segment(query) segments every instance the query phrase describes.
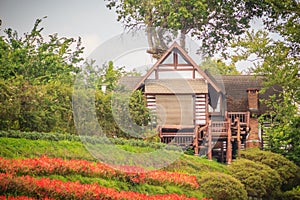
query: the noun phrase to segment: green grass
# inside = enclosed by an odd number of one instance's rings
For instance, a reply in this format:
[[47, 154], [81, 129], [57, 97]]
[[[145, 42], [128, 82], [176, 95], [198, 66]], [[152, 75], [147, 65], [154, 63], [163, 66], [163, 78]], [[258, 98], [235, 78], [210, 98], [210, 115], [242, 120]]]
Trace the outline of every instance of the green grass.
[[[10, 158], [26, 158], [39, 157], [46, 154], [49, 157], [58, 157], [66, 159], [81, 159], [91, 161], [97, 161], [94, 156], [89, 153], [91, 152], [95, 153], [101, 146], [102, 153], [111, 156], [113, 151], [115, 158], [120, 159], [121, 163], [126, 160], [128, 165], [135, 160], [139, 158], [134, 157], [130, 160], [123, 156], [122, 151], [128, 152], [130, 154], [137, 155], [142, 154], [141, 158], [145, 159], [140, 162], [155, 162], [147, 157], [148, 154], [153, 156], [154, 160], [156, 156], [165, 158], [161, 161], [164, 165], [173, 156], [179, 156], [175, 161], [175, 162], [162, 169], [162, 170], [186, 173], [192, 175], [201, 176], [202, 173], [209, 171], [215, 171], [226, 172], [226, 166], [222, 164], [202, 158], [184, 154], [180, 154], [176, 151], [161, 150], [155, 155], [157, 149], [156, 149], [151, 146], [138, 146], [130, 145], [126, 143], [113, 146], [106, 144], [94, 144], [86, 143], [85, 145], [80, 142], [76, 141], [61, 140], [57, 141], [47, 140], [33, 140], [21, 138], [12, 138], [0, 137], [0, 156]], [[117, 190], [133, 191], [148, 194], [167, 194], [172, 193], [183, 194], [190, 197], [196, 197], [200, 199], [203, 197], [203, 193], [198, 190], [193, 190], [171, 184], [155, 185], [143, 184], [139, 184], [121, 181], [116, 179], [108, 179], [80, 176], [82, 175], [71, 175], [64, 176], [56, 175], [51, 175], [50, 178], [65, 181], [78, 181], [82, 183], [97, 183], [102, 186], [113, 188]], [[114, 151], [117, 147], [118, 151]]]
[[[152, 155], [155, 159], [155, 156], [160, 157], [157, 162], [170, 162], [172, 156], [177, 156], [172, 159], [177, 157], [178, 155], [164, 151], [157, 152], [160, 154], [165, 153], [165, 156], [155, 155], [154, 148], [148, 147], [137, 147], [126, 144], [113, 147], [109, 145], [105, 145], [101, 144], [101, 146], [89, 144], [86, 146], [80, 142], [63, 140], [59, 141], [37, 140], [31, 140], [20, 138], [10, 138], [0, 137], [0, 144], [1, 148], [0, 153], [0, 157], [15, 158], [19, 158], [38, 157], [42, 155], [46, 155], [50, 157], [58, 157], [66, 159], [82, 159], [91, 161], [95, 161], [97, 160], [90, 152], [94, 153], [101, 148], [105, 152], [102, 154], [107, 155], [106, 159], [112, 157], [112, 153], [116, 148], [119, 150], [114, 152], [114, 158], [120, 162], [118, 163], [134, 164], [134, 159], [138, 159], [138, 157], [133, 157], [133, 161], [123, 156], [122, 151], [124, 151], [137, 156], [141, 153], [152, 152]], [[196, 175], [210, 171], [227, 172], [226, 165], [218, 163], [214, 161], [208, 161], [207, 159], [183, 154], [174, 162], [163, 169], [164, 170], [191, 174]], [[147, 155], [145, 153], [145, 160], [138, 161], [141, 162], [148, 162]]]
[[114, 180], [110, 179], [111, 180], [100, 178], [86, 177], [79, 175], [69, 175], [65, 176], [57, 175], [50, 175], [48, 178], [61, 180], [65, 182], [67, 181], [71, 181], [73, 182], [78, 181], [83, 184], [97, 183], [98, 184], [105, 187], [113, 188], [119, 191], [123, 190], [126, 191], [132, 191], [150, 195], [163, 194], [171, 194], [169, 193], [183, 194], [187, 196], [192, 197], [202, 198], [203, 194], [197, 190], [191, 190], [177, 186], [173, 185], [161, 185], [161, 186], [145, 184], [139, 184], [133, 183], [129, 184], [125, 182], [122, 182], [118, 180]]
[[123, 144], [125, 145], [117, 145], [115, 146], [126, 151], [136, 153], [147, 153], [155, 151], [157, 149], [151, 148], [153, 147], [149, 147], [145, 146], [147, 147], [132, 146], [128, 144]]
[[180, 158], [170, 165], [164, 168], [164, 170], [176, 172], [180, 172], [185, 173], [192, 175], [200, 175], [209, 171], [216, 171], [220, 172], [227, 173], [227, 166], [224, 164], [219, 163], [215, 161], [209, 161], [208, 159], [189, 155], [183, 154]]
[[50, 157], [59, 157], [67, 159], [82, 159], [92, 161], [96, 161], [86, 149], [83, 144], [79, 142], [65, 141], [64, 140], [60, 141], [33, 140], [29, 140], [21, 138], [20, 139], [12, 138], [8, 138], [0, 137], [0, 147], [1, 145], [0, 155], [1, 157], [14, 158], [23, 158], [38, 157], [42, 155], [46, 155]]

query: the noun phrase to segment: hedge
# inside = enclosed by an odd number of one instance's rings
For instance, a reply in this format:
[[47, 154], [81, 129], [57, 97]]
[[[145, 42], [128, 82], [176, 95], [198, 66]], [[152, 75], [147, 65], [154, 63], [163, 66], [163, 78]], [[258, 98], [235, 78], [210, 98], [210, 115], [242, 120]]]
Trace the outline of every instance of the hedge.
[[229, 175], [223, 173], [215, 172], [210, 172], [203, 175], [198, 180], [200, 186], [199, 190], [208, 196], [218, 200], [233, 200], [237, 199], [242, 200], [246, 200], [247, 198], [247, 193], [243, 184], [237, 179]]

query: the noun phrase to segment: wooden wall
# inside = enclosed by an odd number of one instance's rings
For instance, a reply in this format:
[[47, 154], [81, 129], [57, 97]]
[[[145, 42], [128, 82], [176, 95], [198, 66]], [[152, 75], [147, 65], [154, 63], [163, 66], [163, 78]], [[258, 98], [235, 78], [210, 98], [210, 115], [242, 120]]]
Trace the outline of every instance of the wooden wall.
[[157, 125], [161, 126], [168, 125], [173, 125], [189, 126], [197, 124], [198, 125], [205, 125], [207, 121], [208, 116], [207, 99], [207, 94], [198, 94], [194, 95], [190, 94], [182, 94], [178, 95], [166, 94], [165, 95], [161, 94], [157, 95], [151, 94], [146, 94], [147, 102], [147, 106], [153, 113], [157, 115]]

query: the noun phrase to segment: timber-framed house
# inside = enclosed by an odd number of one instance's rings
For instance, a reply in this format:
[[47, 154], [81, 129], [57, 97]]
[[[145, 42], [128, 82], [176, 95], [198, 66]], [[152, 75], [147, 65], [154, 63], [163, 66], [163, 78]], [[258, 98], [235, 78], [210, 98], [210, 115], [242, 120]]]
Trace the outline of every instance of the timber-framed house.
[[261, 132], [257, 117], [267, 110], [265, 106], [260, 103], [259, 99], [269, 97], [267, 96], [274, 92], [270, 90], [263, 94], [258, 93], [262, 87], [262, 77], [256, 77], [249, 75], [235, 75], [213, 76], [207, 72], [202, 70], [191, 58], [186, 51], [175, 42], [149, 70], [143, 77], [128, 77], [127, 82], [129, 82], [134, 90], [142, 90], [146, 98], [147, 106], [157, 117], [156, 126], [161, 142], [168, 143], [174, 143], [185, 147], [192, 146], [196, 155], [207, 155], [208, 159], [216, 158], [221, 162], [231, 163], [233, 156], [237, 155], [239, 151], [246, 148], [257, 147], [261, 146]]

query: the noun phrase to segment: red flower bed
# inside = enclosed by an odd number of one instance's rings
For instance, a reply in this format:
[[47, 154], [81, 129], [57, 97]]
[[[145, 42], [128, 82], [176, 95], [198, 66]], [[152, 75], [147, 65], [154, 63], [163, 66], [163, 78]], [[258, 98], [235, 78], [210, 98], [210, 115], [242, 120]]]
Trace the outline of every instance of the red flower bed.
[[[15, 196], [17, 197], [13, 196], [0, 196], [0, 200], [37, 200], [34, 198], [23, 196]], [[43, 198], [40, 200], [53, 200], [55, 199], [51, 199], [46, 197], [47, 198]]]
[[0, 158], [0, 172], [21, 174], [38, 175], [44, 175], [57, 174], [61, 175], [74, 174], [80, 174], [84, 176], [98, 177], [109, 178], [116, 178], [120, 180], [128, 181], [129, 180], [135, 183], [142, 183], [157, 184], [161, 185], [167, 183], [169, 183], [194, 189], [197, 189], [199, 186], [195, 176], [192, 176], [185, 174], [157, 170], [153, 171], [148, 171], [141, 168], [134, 167], [128, 166], [119, 166], [114, 168], [110, 166], [100, 163], [96, 163], [90, 162], [83, 160], [64, 160], [60, 158], [49, 158], [43, 156], [43, 157], [31, 159], [10, 159]]
[[63, 182], [59, 180], [53, 180], [46, 178], [37, 179], [30, 176], [13, 176], [12, 174], [8, 174], [0, 173], [0, 191], [3, 193], [10, 193], [17, 192], [21, 194], [25, 194], [32, 197], [40, 199], [41, 198], [48, 197], [56, 199], [117, 199], [144, 200], [148, 199], [153, 200], [167, 199], [172, 200], [194, 200], [197, 198], [189, 198], [183, 195], [172, 194], [162, 195], [157, 195], [149, 196], [145, 194], [141, 194], [136, 192], [131, 192], [123, 191], [119, 192], [111, 188], [102, 187], [96, 184], [81, 184], [78, 182]]

